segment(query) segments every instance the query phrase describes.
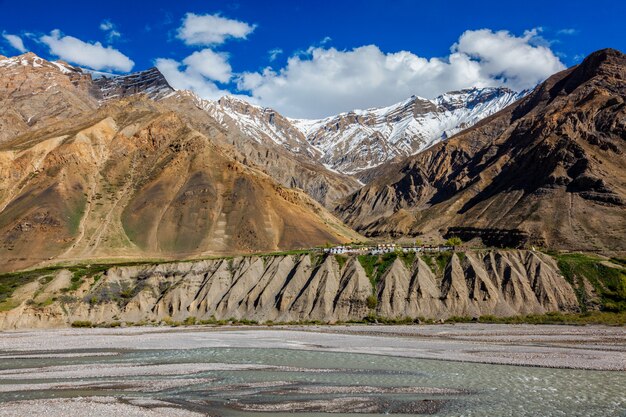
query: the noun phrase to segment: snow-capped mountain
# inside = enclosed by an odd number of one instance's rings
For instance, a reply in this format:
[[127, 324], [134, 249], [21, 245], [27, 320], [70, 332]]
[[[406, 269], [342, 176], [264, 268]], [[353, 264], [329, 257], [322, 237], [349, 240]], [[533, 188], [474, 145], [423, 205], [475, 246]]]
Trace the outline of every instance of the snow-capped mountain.
[[[192, 93], [180, 91], [176, 94], [189, 94], [197, 107], [205, 111], [227, 129], [234, 126], [250, 140], [270, 146], [278, 146], [313, 163], [322, 164], [328, 169], [348, 174], [356, 174], [398, 157], [413, 155], [493, 114], [522, 97], [526, 92], [518, 93], [505, 88], [483, 88], [457, 91], [444, 94], [432, 100], [413, 96], [404, 101], [387, 107], [356, 110], [317, 120], [291, 119], [283, 116], [275, 110], [258, 106], [237, 97], [227, 96], [217, 100], [203, 100]], [[66, 75], [73, 85], [83, 85], [95, 99], [108, 100], [135, 94], [144, 94], [157, 101], [173, 96], [175, 92], [157, 68], [126, 75], [116, 75], [78, 68], [62, 62], [49, 62], [31, 53], [12, 58], [0, 57], [0, 68], [4, 73], [11, 74], [19, 68], [31, 67], [36, 70], [52, 74]], [[54, 83], [42, 87], [47, 88], [67, 81], [55, 79]], [[35, 120], [29, 115], [27, 120]]]
[[327, 168], [349, 174], [355, 174], [398, 157], [413, 155], [493, 114], [524, 96], [527, 92], [518, 93], [505, 88], [484, 88], [457, 91], [444, 94], [432, 100], [414, 96], [402, 102], [386, 107], [352, 111], [318, 120], [292, 119], [284, 117], [274, 110], [254, 105], [229, 95], [216, 101], [198, 100], [199, 106], [224, 125], [234, 124], [258, 141], [280, 145], [295, 153], [306, 155], [324, 164]]
[[321, 152], [310, 145], [302, 131], [289, 119], [272, 109], [254, 105], [242, 99], [232, 96], [225, 96], [217, 100], [204, 100], [191, 93], [197, 105], [219, 122], [226, 127], [234, 124], [244, 133], [259, 143], [282, 146], [294, 154], [303, 155], [317, 161], [321, 158]]
[[388, 107], [363, 110], [356, 110], [319, 120], [291, 120], [303, 132], [309, 143], [321, 151], [321, 161], [326, 165], [340, 171], [353, 174], [374, 167], [399, 156], [408, 156], [419, 152], [476, 123], [480, 120], [493, 114], [524, 96], [526, 92], [518, 93], [505, 88], [484, 88], [457, 91], [444, 94], [432, 100], [414, 96], [404, 101]]

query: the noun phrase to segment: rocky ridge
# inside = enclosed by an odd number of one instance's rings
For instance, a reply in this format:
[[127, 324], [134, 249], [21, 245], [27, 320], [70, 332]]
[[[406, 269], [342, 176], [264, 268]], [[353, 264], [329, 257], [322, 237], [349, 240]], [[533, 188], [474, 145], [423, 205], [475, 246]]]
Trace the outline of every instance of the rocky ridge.
[[[317, 160], [317, 151], [309, 146], [304, 137], [287, 119], [271, 109], [264, 109], [233, 97], [224, 97], [216, 101], [205, 100], [188, 91], [178, 91], [175, 95], [162, 102], [173, 110], [183, 114], [197, 129], [202, 130], [208, 115], [222, 126], [224, 135], [224, 144], [233, 148], [244, 157], [247, 163], [261, 169], [284, 186], [303, 190], [324, 206], [331, 207], [341, 198], [358, 189], [361, 185], [355, 178], [329, 169]], [[237, 108], [237, 113], [232, 112], [231, 108]]]
[[[182, 321], [192, 318], [196, 320], [245, 319], [263, 322], [319, 321], [328, 322], [360, 320], [369, 315], [393, 318], [420, 318], [440, 319], [452, 316], [462, 316], [538, 314], [554, 311], [578, 311], [578, 301], [572, 288], [560, 273], [555, 261], [547, 255], [528, 251], [485, 251], [451, 255], [441, 269], [429, 257], [417, 257], [411, 260], [396, 258], [380, 276], [370, 277], [357, 257], [342, 258], [312, 254], [240, 257], [225, 259], [154, 265], [112, 266], [99, 273], [81, 276], [60, 269], [44, 280], [35, 276], [13, 294], [13, 310], [0, 313], [0, 328], [48, 327], [67, 326], [75, 321], [89, 321], [93, 323]], [[72, 291], [64, 290], [73, 284], [76, 289]]]
[[98, 88], [103, 100], [108, 100], [130, 96], [136, 94], [145, 94], [150, 98], [154, 100], [161, 100], [172, 95], [175, 91], [169, 84], [163, 75], [157, 68], [154, 67], [147, 70], [126, 75], [110, 76], [99, 76], [93, 80], [94, 85]]
[[447, 138], [511, 104], [529, 92], [517, 93], [505, 88], [483, 88], [457, 91], [444, 94], [432, 100], [414, 96], [402, 102], [387, 107], [352, 111], [318, 120], [290, 119], [272, 109], [254, 105], [242, 99], [230, 96], [215, 100], [202, 100], [200, 105], [214, 118], [227, 126], [236, 126], [258, 142], [269, 142], [324, 165], [327, 169], [357, 176], [365, 171], [397, 158], [413, 155]]

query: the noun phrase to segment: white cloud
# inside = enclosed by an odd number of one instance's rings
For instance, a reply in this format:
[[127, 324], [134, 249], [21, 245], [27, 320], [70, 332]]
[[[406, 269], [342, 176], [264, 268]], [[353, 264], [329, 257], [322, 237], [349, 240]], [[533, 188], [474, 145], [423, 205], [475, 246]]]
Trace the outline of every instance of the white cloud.
[[158, 58], [155, 65], [164, 76], [173, 88], [185, 90], [192, 90], [201, 97], [207, 99], [217, 99], [225, 95], [231, 94], [228, 91], [222, 90], [213, 82], [206, 77], [200, 72], [189, 66], [181, 70], [181, 63], [172, 59]]
[[100, 25], [100, 29], [104, 31], [108, 31], [114, 28], [114, 27], [113, 23], [106, 19], [102, 21]]
[[559, 35], [574, 35], [578, 33], [578, 30], [573, 28], [564, 28], [557, 31], [558, 36]]
[[224, 43], [229, 38], [245, 39], [255, 28], [255, 26], [241, 21], [225, 18], [218, 15], [197, 15], [193, 13], [187, 13], [184, 18], [182, 26], [178, 30], [177, 37], [182, 40], [188, 45], [215, 45]]
[[225, 83], [231, 79], [232, 75], [232, 69], [228, 61], [228, 55], [224, 53], [219, 53], [209, 49], [206, 49], [195, 52], [184, 59], [183, 62], [187, 67], [186, 71], [199, 74], [209, 79]]
[[320, 46], [309, 48], [306, 54], [292, 56], [285, 67], [277, 71], [271, 68], [258, 72], [240, 74], [238, 81], [239, 90], [250, 92], [257, 101], [266, 106], [274, 108], [292, 117], [322, 117], [353, 109], [388, 105], [404, 99], [413, 94], [428, 97], [433, 97], [448, 91], [471, 87], [504, 86], [519, 90], [532, 87], [550, 75], [564, 68], [557, 56], [544, 43], [537, 30], [528, 31], [518, 37], [506, 31], [482, 30], [466, 31], [451, 48], [451, 54], [442, 58], [424, 58], [407, 51], [384, 53], [375, 45], [364, 46], [345, 51]]
[[[156, 60], [155, 64], [174, 88], [191, 90], [203, 98], [208, 99], [217, 99], [225, 95], [229, 95], [230, 91], [222, 90], [216, 83], [229, 83], [233, 76], [232, 68], [228, 61], [229, 55], [223, 52], [217, 52], [210, 48], [205, 48], [189, 55], [180, 62], [174, 59], [160, 58]], [[218, 15], [198, 15], [191, 13], [187, 13], [176, 36], [188, 45], [203, 45], [213, 47], [231, 38], [245, 39], [256, 27], [247, 23], [222, 17]]]
[[71, 36], [62, 36], [60, 30], [56, 29], [48, 35], [41, 36], [40, 40], [50, 48], [50, 52], [62, 59], [75, 64], [89, 67], [96, 70], [107, 70], [127, 72], [133, 68], [134, 62], [120, 51], [109, 46], [105, 48], [100, 42], [88, 43]]
[[542, 81], [550, 75], [565, 68], [557, 57], [547, 46], [540, 44], [535, 44], [535, 40], [538, 36], [537, 30], [526, 31], [522, 37], [516, 37], [505, 31], [493, 32], [486, 29], [474, 31], [466, 31], [452, 49], [453, 53], [462, 54], [470, 57], [480, 64], [480, 73], [483, 78], [501, 80], [505, 85], [516, 90], [532, 87]]
[[5, 40], [15, 49], [22, 53], [28, 52], [24, 45], [23, 41], [20, 36], [15, 35], [6, 33], [7, 32], [3, 32], [2, 35]]
[[107, 19], [106, 19], [101, 22], [99, 28], [107, 34], [107, 41], [110, 43], [120, 38], [121, 38], [121, 34], [117, 29], [116, 25], [109, 20]]
[[279, 48], [275, 48], [268, 51], [268, 53], [270, 62], [272, 62], [276, 60], [278, 56], [282, 54], [283, 52], [283, 50]]
[[232, 77], [232, 70], [228, 60], [228, 55], [224, 53], [219, 53], [209, 49], [205, 49], [195, 52], [183, 60], [182, 63], [172, 59], [160, 58], [156, 60], [156, 67], [160, 70], [171, 85], [176, 89], [182, 89], [191, 90], [200, 96], [207, 99], [216, 99], [224, 95], [230, 94], [228, 91], [222, 90], [216, 85], [215, 81], [226, 83], [230, 81]]

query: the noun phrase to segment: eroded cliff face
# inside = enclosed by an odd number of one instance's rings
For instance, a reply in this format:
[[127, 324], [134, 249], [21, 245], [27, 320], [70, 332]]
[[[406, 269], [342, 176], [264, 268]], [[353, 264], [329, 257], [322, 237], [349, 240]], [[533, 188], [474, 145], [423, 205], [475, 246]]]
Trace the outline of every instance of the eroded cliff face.
[[528, 251], [486, 251], [450, 255], [445, 263], [426, 256], [398, 257], [384, 267], [376, 267], [369, 274], [364, 267], [368, 262], [353, 256], [348, 257], [314, 254], [240, 257], [229, 259], [147, 265], [115, 266], [98, 272], [85, 274], [63, 270], [32, 275], [5, 304], [15, 308], [0, 313], [0, 329], [70, 326], [74, 321], [89, 321], [97, 325], [115, 322], [154, 323], [185, 320], [193, 316], [196, 320], [245, 319], [266, 322], [320, 321], [327, 322], [360, 320], [369, 315], [393, 318], [403, 317], [440, 319], [455, 316], [539, 314], [555, 311], [577, 311], [579, 304], [572, 288], [560, 273], [555, 261], [547, 255]]

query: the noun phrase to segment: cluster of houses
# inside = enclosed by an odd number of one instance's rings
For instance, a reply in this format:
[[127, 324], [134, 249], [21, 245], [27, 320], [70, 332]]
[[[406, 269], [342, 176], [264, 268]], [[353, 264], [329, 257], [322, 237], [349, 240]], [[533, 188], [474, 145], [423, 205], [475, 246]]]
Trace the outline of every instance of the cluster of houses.
[[324, 253], [335, 254], [378, 255], [396, 252], [408, 253], [412, 252], [417, 253], [427, 253], [451, 251], [455, 248], [452, 246], [434, 246], [430, 245], [416, 246], [401, 246], [394, 244], [380, 244], [372, 246], [350, 246], [342, 245], [323, 249]]

